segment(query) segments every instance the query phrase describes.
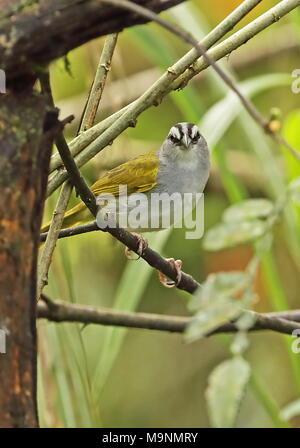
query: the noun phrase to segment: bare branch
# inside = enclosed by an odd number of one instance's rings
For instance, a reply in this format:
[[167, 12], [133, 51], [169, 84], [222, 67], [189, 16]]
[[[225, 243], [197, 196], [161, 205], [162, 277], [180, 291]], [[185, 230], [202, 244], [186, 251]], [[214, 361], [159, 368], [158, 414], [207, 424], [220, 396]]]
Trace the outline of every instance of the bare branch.
[[77, 167], [75, 162], [71, 154], [67, 143], [63, 135], [60, 135], [56, 141], [58, 150], [65, 167], [68, 171], [69, 179], [72, 184], [76, 189], [82, 200], [86, 205], [95, 217], [97, 213], [97, 208], [96, 199], [94, 195], [89, 188]]
[[[72, 304], [61, 301], [50, 301], [47, 297], [45, 303], [38, 303], [37, 316], [40, 318], [45, 318], [51, 321], [58, 322], [78, 322], [86, 324], [94, 324], [107, 325], [154, 330], [172, 332], [183, 333], [188, 325], [192, 321], [191, 317], [172, 316], [146, 313], [140, 313], [119, 311], [103, 308], [84, 305]], [[255, 322], [253, 326], [249, 331], [271, 330], [277, 332], [290, 335], [296, 329], [300, 329], [300, 310], [293, 310], [293, 311], [263, 314], [254, 312]], [[233, 333], [239, 331], [234, 323], [226, 323], [213, 331], [206, 336], [208, 336], [220, 333]]]
[[48, 284], [48, 273], [56, 243], [62, 224], [65, 212], [68, 204], [72, 189], [72, 186], [70, 182], [66, 181], [61, 189], [59, 199], [58, 199], [50, 226], [49, 231], [45, 240], [46, 242], [39, 261], [38, 268], [37, 295], [37, 299], [39, 299], [44, 287], [44, 286]]
[[105, 85], [108, 73], [110, 69], [112, 57], [114, 52], [117, 41], [118, 35], [117, 33], [110, 35], [106, 38], [101, 55], [94, 80], [91, 88], [80, 126], [79, 125], [80, 132], [85, 131], [93, 126], [98, 108], [102, 95]]
[[[91, 232], [94, 231], [98, 231], [100, 230], [96, 222], [96, 221], [90, 223], [73, 227], [71, 227], [64, 229], [60, 230], [59, 234], [58, 235], [58, 239], [64, 238]], [[49, 232], [45, 232], [40, 234], [40, 241], [42, 242], [46, 241], [47, 236]]]

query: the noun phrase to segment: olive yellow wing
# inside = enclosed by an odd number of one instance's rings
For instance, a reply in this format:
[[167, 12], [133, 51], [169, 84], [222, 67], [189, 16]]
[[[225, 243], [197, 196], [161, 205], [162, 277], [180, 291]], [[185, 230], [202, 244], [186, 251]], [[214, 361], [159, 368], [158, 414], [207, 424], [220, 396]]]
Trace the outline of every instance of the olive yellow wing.
[[157, 155], [154, 153], [148, 153], [127, 162], [109, 171], [102, 177], [92, 185], [91, 189], [96, 196], [102, 193], [109, 193], [115, 196], [119, 196], [119, 185], [126, 185], [128, 194], [140, 192], [145, 192], [153, 188], [157, 182], [157, 176], [159, 165], [159, 161]]
[[[159, 159], [155, 153], [147, 153], [125, 163], [109, 171], [102, 177], [92, 185], [91, 189], [96, 196], [97, 196], [103, 193], [109, 193], [115, 196], [119, 196], [119, 185], [127, 185], [127, 194], [150, 191], [157, 183], [157, 177], [159, 166]], [[65, 228], [89, 222], [95, 219], [82, 201], [79, 204], [68, 211], [64, 217], [62, 228]], [[50, 223], [48, 223], [41, 228], [42, 232], [48, 231]]]

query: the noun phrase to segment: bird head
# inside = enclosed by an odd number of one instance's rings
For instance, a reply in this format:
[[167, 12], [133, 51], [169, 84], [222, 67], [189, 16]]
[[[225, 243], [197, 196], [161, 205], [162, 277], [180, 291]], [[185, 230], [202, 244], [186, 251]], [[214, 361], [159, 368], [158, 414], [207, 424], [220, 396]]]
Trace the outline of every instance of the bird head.
[[190, 159], [194, 155], [199, 157], [203, 154], [203, 155], [207, 156], [208, 150], [206, 141], [195, 124], [186, 122], [181, 122], [183, 123], [178, 123], [171, 127], [167, 137], [163, 144], [161, 148], [161, 156], [170, 158], [174, 160], [179, 159]]

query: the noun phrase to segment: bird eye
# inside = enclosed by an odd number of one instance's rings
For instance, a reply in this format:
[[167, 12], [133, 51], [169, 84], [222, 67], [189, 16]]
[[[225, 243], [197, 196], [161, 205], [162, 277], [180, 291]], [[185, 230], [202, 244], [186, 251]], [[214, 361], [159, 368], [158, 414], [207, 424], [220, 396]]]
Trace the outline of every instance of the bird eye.
[[169, 137], [170, 140], [175, 144], [179, 143], [179, 139], [174, 136], [171, 134]]

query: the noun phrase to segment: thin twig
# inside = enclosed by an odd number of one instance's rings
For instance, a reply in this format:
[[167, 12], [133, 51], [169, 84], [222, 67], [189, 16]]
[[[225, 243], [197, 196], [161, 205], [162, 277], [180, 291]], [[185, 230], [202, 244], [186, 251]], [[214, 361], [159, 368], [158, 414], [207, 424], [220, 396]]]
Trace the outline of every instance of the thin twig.
[[75, 188], [77, 192], [82, 200], [86, 205], [95, 217], [97, 213], [97, 208], [96, 199], [94, 195], [89, 188], [80, 172], [77, 167], [75, 162], [71, 154], [67, 142], [62, 134], [57, 140], [57, 147], [60, 155], [65, 167], [68, 172], [70, 181]]
[[64, 216], [69, 200], [72, 189], [70, 182], [66, 181], [63, 185], [53, 214], [53, 218], [50, 225], [49, 231], [47, 234], [46, 242], [39, 260], [38, 270], [37, 293], [37, 299], [39, 299], [44, 287], [48, 284], [48, 273], [52, 259], [53, 254], [56, 244], [57, 240], [62, 224]]
[[[65, 228], [66, 229], [61, 229], [58, 235], [58, 239], [69, 237], [91, 232], [94, 231], [99, 231], [100, 229], [97, 224], [96, 221], [90, 223], [73, 227]], [[46, 241], [47, 236], [49, 232], [45, 232], [40, 234], [40, 241], [42, 242]]]
[[[269, 125], [269, 121], [265, 119], [254, 105], [251, 100], [245, 96], [231, 78], [215, 61], [206, 51], [206, 48], [202, 45], [188, 32], [166, 21], [150, 10], [142, 6], [128, 0], [102, 0], [106, 3], [128, 10], [136, 12], [136, 13], [157, 23], [179, 37], [186, 42], [194, 46], [199, 56], [202, 56], [207, 63], [212, 67], [228, 87], [236, 94], [247, 111], [266, 133], [270, 135], [279, 143], [285, 146], [291, 153], [294, 157], [300, 160], [300, 153], [289, 144], [279, 133], [272, 130]], [[296, 0], [296, 4], [300, 5], [300, 0]]]
[[[37, 316], [40, 318], [45, 318], [51, 321], [58, 322], [78, 322], [86, 324], [95, 324], [116, 326], [154, 330], [183, 333], [188, 325], [192, 322], [193, 318], [187, 317], [163, 315], [148, 313], [142, 313], [119, 311], [85, 305], [72, 304], [61, 301], [47, 301], [47, 303], [38, 303]], [[294, 329], [300, 329], [300, 310], [292, 310], [294, 311], [261, 314], [251, 311], [255, 318], [255, 323], [248, 331], [271, 330], [277, 332], [291, 335]], [[219, 333], [233, 333], [239, 331], [234, 323], [227, 323], [222, 325], [207, 335], [208, 336]]]
[[[70, 145], [73, 155], [78, 154], [75, 160], [78, 167], [83, 166], [119, 135], [128, 127], [133, 125], [140, 114], [148, 108], [161, 102], [165, 95], [172, 91], [185, 87], [188, 82], [195, 76], [203, 70], [207, 68], [209, 64], [201, 57], [196, 63], [197, 55], [196, 51], [193, 47], [184, 57], [180, 59], [151, 86], [142, 96], [132, 103], [99, 123], [75, 139]], [[294, 9], [300, 4], [300, 0], [284, 0], [213, 48], [208, 52], [214, 60], [218, 60], [226, 56], [244, 44], [250, 39]], [[52, 194], [62, 183], [68, 176], [66, 170], [61, 170], [53, 175], [48, 184], [48, 195]], [[218, 38], [220, 35], [220, 30], [218, 27], [202, 40], [201, 44], [207, 48], [214, 39], [215, 31]], [[230, 23], [234, 26], [240, 19], [240, 11], [237, 10], [232, 13], [232, 17]], [[256, 5], [244, 2], [253, 8]], [[233, 14], [238, 12], [236, 21]], [[229, 28], [229, 22], [223, 29]]]
[[[61, 189], [55, 208], [43, 250], [39, 260], [38, 267], [37, 290], [37, 300], [39, 300], [44, 287], [48, 284], [48, 274], [57, 240], [68, 204], [72, 190], [72, 185], [69, 180], [66, 180]], [[51, 88], [49, 71], [47, 69], [45, 72], [41, 73], [40, 78], [42, 93], [46, 95], [50, 106], [54, 108], [54, 102]], [[61, 131], [56, 139], [56, 144], [59, 149], [61, 143], [67, 144], [64, 137], [63, 131]]]
[[117, 41], [118, 36], [117, 32], [108, 36], [105, 40], [99, 63], [97, 68], [96, 73], [88, 98], [87, 102], [79, 128], [81, 133], [85, 131], [93, 126], [106, 81], [107, 76], [110, 69], [112, 57], [114, 52]]

